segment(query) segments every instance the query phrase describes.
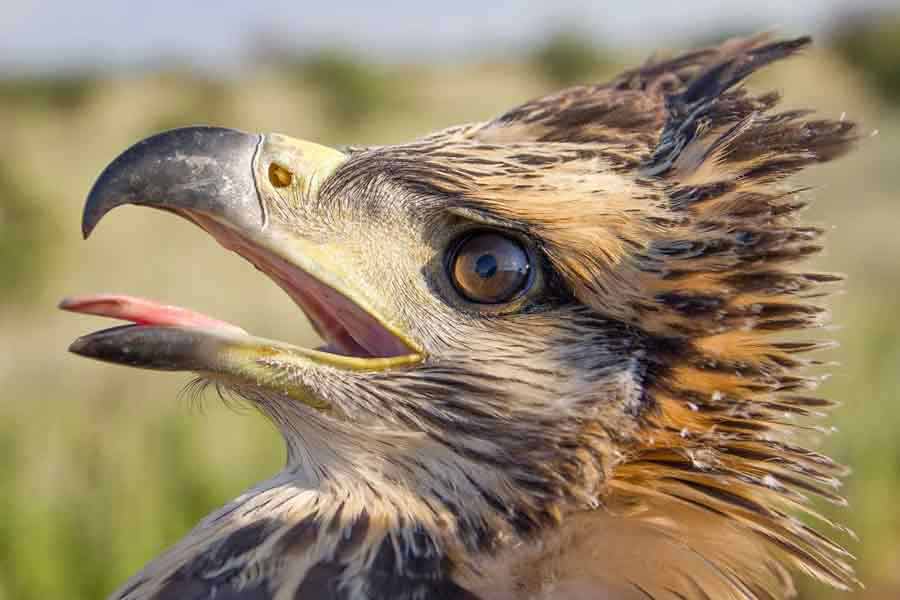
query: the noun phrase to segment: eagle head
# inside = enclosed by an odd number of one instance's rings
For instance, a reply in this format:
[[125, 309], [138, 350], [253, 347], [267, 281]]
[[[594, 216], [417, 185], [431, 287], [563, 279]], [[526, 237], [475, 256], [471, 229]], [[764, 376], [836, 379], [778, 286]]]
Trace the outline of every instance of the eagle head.
[[116, 598], [484, 598], [782, 598], [792, 594], [790, 568], [843, 588], [854, 582], [845, 551], [796, 517], [799, 512], [817, 516], [806, 500], [811, 494], [834, 500], [841, 467], [795, 440], [804, 426], [793, 419], [829, 405], [809, 393], [817, 379], [800, 371], [816, 362], [805, 355], [828, 344], [784, 334], [823, 325], [826, 312], [812, 300], [838, 276], [803, 269], [801, 260], [818, 251], [820, 229], [800, 223], [801, 191], [787, 182], [788, 175], [846, 152], [856, 136], [852, 122], [812, 119], [807, 111], [779, 111], [777, 94], [753, 95], [739, 84], [752, 71], [806, 47], [808, 38], [774, 42], [759, 36], [647, 64], [602, 85], [579, 86], [523, 104], [490, 121], [456, 126], [405, 144], [336, 150], [285, 136], [200, 126], [164, 132], [136, 144], [110, 163], [89, 193], [82, 224], [86, 237], [109, 210], [126, 203], [161, 209], [190, 220], [274, 280], [307, 316], [325, 344], [314, 349], [252, 335], [241, 328], [182, 308], [115, 295], [68, 298], [62, 308], [130, 320], [133, 324], [83, 336], [70, 347], [76, 354], [135, 367], [192, 372], [221, 391], [244, 398], [273, 421], [287, 444], [285, 469], [201, 522], [191, 534], [123, 587]]

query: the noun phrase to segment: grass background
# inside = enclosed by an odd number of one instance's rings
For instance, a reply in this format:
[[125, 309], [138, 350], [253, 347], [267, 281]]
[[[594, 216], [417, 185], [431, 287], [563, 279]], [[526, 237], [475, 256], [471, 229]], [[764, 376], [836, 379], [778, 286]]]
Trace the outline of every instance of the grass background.
[[[95, 176], [117, 153], [141, 137], [172, 126], [206, 123], [257, 131], [278, 131], [328, 143], [398, 142], [453, 123], [488, 118], [520, 102], [573, 81], [599, 81], [623, 65], [644, 59], [645, 53], [600, 50], [565, 32], [522, 59], [427, 67], [373, 65], [333, 48], [298, 56], [275, 49], [260, 56], [258, 66], [238, 80], [214, 80], [176, 69], [154, 69], [131, 75], [70, 75], [60, 78], [16, 77], [0, 82], [0, 361], [0, 600], [101, 599], [209, 511], [278, 469], [284, 456], [278, 436], [255, 412], [228, 410], [212, 399], [198, 407], [178, 397], [188, 377], [130, 370], [77, 359], [64, 351], [72, 338], [109, 323], [59, 313], [54, 306], [63, 295], [103, 291], [130, 293], [188, 306], [237, 323], [258, 334], [309, 342], [313, 336], [303, 316], [273, 284], [184, 222], [151, 211], [123, 210], [108, 217], [87, 244], [80, 241], [79, 219], [82, 201]], [[838, 432], [820, 441], [828, 451], [855, 470], [845, 486], [849, 509], [824, 509], [855, 529], [862, 541], [844, 540], [858, 557], [859, 574], [868, 587], [854, 596], [866, 600], [900, 598], [900, 292], [900, 97], [894, 78], [900, 71], [900, 29], [896, 20], [877, 23], [879, 40], [872, 41], [872, 23], [853, 23], [804, 57], [755, 75], [753, 88], [783, 90], [788, 106], [813, 106], [832, 118], [845, 113], [872, 133], [853, 156], [802, 176], [816, 188], [809, 218], [833, 226], [820, 267], [849, 274], [846, 292], [832, 300], [840, 348], [830, 357], [841, 362], [822, 393], [843, 402], [832, 418]], [[819, 585], [803, 585], [803, 599], [839, 597]]]

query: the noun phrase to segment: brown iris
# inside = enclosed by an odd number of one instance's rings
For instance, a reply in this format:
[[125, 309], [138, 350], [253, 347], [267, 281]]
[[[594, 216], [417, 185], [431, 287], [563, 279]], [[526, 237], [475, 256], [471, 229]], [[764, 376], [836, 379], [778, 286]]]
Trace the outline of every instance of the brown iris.
[[450, 264], [451, 277], [458, 290], [468, 299], [474, 302], [492, 304], [502, 303], [513, 299], [526, 288], [530, 279], [530, 267], [529, 256], [521, 244], [510, 238], [494, 232], [483, 232], [468, 236], [458, 246]]

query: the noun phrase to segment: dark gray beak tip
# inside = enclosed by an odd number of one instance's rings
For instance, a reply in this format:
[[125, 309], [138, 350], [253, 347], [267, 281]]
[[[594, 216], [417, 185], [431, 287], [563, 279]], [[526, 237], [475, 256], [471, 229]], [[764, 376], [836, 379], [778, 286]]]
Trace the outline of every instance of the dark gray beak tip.
[[68, 350], [70, 352], [77, 355], [83, 355], [85, 343], [82, 340], [82, 338], [78, 338], [69, 345]]
[[124, 325], [100, 331], [77, 338], [68, 348], [71, 353], [100, 361], [133, 367], [162, 371], [202, 370], [206, 363], [202, 351], [204, 340], [215, 336], [203, 331], [159, 326]]
[[226, 128], [200, 126], [170, 130], [147, 138], [130, 147], [105, 168], [88, 194], [82, 218], [82, 234], [87, 240], [99, 221], [112, 209], [124, 204], [138, 204], [163, 209], [176, 209], [200, 213], [241, 226], [260, 227], [263, 217], [255, 186], [253, 162], [261, 136]]
[[79, 337], [71, 343], [68, 349], [71, 353], [84, 357], [113, 362], [120, 362], [119, 358], [122, 352], [120, 346], [114, 342], [119, 342], [123, 337], [127, 337], [134, 326], [124, 325]]
[[82, 216], [81, 227], [83, 239], [87, 240], [100, 220], [108, 211], [97, 210], [104, 206], [105, 202], [97, 198], [98, 194], [97, 189], [103, 181], [103, 173], [101, 176], [94, 184], [88, 196]]
[[68, 351], [79, 356], [90, 358], [101, 358], [103, 342], [98, 343], [97, 336], [91, 335], [85, 335], [74, 340], [68, 347]]

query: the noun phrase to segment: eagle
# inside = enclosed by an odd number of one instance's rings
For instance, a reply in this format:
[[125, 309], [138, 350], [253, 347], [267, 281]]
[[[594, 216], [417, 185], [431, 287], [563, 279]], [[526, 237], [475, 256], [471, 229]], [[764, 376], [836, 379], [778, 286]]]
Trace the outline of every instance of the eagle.
[[852, 121], [815, 118], [811, 111], [780, 109], [778, 93], [751, 93], [743, 83], [752, 72], [807, 48], [810, 38], [780, 39], [758, 34], [668, 58], [656, 58], [603, 84], [577, 86], [527, 102], [491, 120], [454, 126], [406, 143], [336, 149], [278, 134], [199, 126], [166, 131], [139, 142], [111, 161], [90, 190], [82, 218], [85, 238], [111, 209], [128, 203], [163, 210], [188, 219], [271, 278], [291, 297], [325, 343], [314, 349], [252, 335], [240, 327], [190, 310], [122, 295], [67, 297], [60, 308], [132, 322], [77, 338], [69, 349], [78, 355], [131, 367], [194, 373], [202, 384], [243, 399], [271, 420], [287, 447], [285, 468], [206, 517], [111, 596], [115, 600], [772, 600], [795, 596], [794, 574], [801, 573], [841, 589], [857, 587], [850, 553], [821, 530], [847, 531], [815, 510], [815, 498], [842, 504], [838, 489], [846, 468], [803, 443], [830, 402], [815, 395], [817, 352], [833, 344], [808, 332], [829, 319], [820, 301], [842, 277], [804, 265], [821, 248], [822, 229], [801, 221], [807, 191], [789, 179], [800, 170], [846, 154], [860, 135]]

